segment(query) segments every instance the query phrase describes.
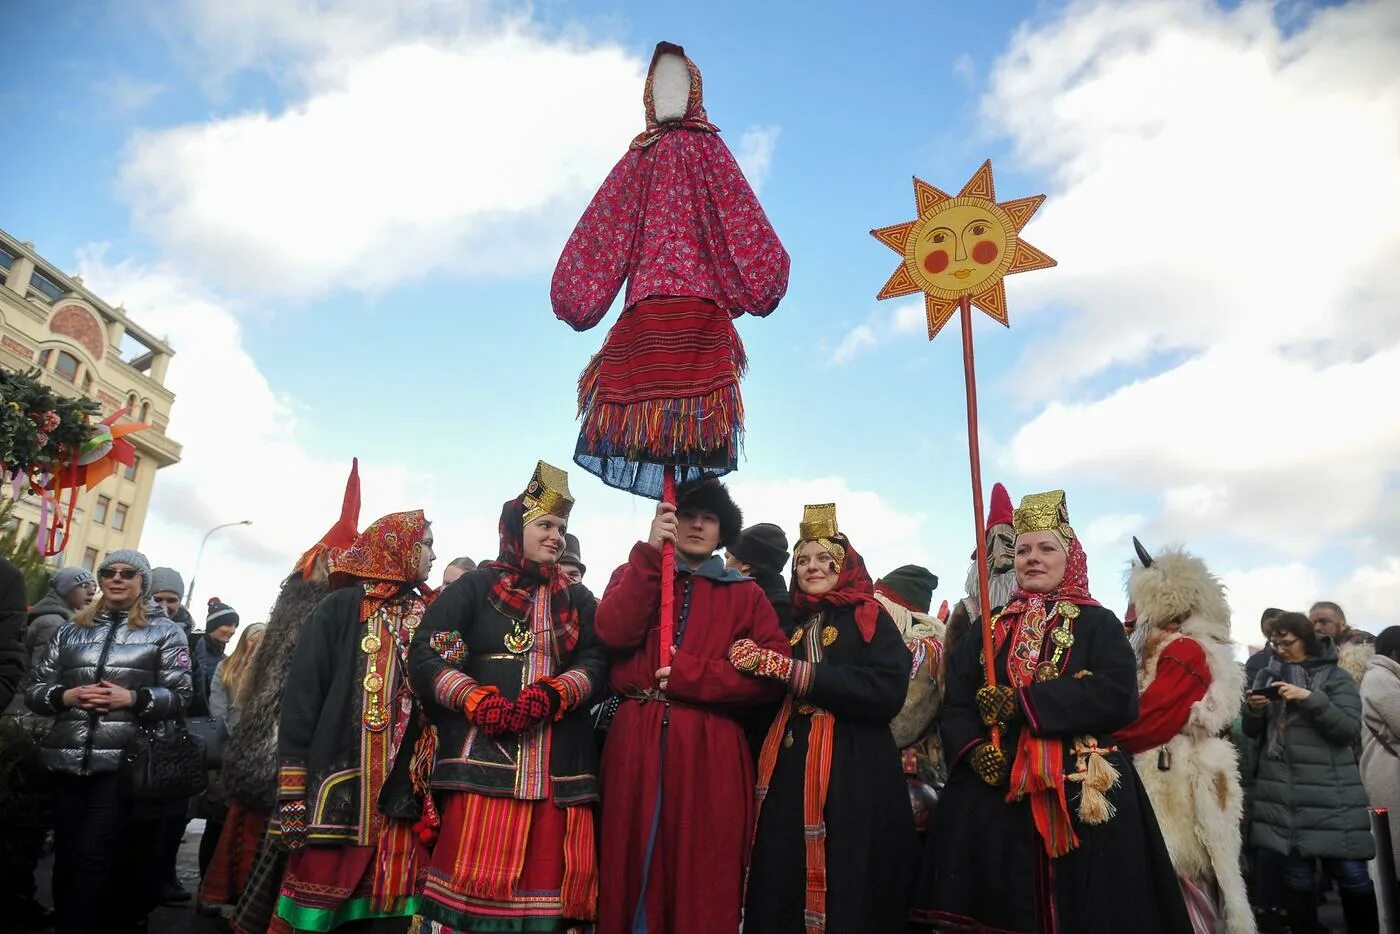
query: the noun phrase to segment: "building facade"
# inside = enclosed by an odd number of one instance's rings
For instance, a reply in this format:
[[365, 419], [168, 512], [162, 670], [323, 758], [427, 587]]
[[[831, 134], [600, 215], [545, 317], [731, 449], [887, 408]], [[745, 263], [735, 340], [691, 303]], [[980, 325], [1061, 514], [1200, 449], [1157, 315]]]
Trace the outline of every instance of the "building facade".
[[[181, 446], [165, 435], [175, 397], [163, 383], [174, 350], [132, 321], [122, 307], [112, 307], [84, 287], [80, 277], [66, 275], [36, 254], [33, 243], [20, 242], [0, 229], [0, 366], [19, 371], [41, 369], [43, 382], [59, 394], [70, 397], [85, 396], [99, 403], [103, 419], [125, 409], [121, 420], [143, 422], [152, 427], [125, 436], [137, 450], [136, 461], [92, 489], [80, 492], [64, 552], [51, 560], [56, 564], [94, 568], [110, 551], [138, 547], [157, 471], [180, 461]], [[23, 535], [36, 529], [40, 516], [38, 499], [26, 495], [17, 504], [11, 519]]]

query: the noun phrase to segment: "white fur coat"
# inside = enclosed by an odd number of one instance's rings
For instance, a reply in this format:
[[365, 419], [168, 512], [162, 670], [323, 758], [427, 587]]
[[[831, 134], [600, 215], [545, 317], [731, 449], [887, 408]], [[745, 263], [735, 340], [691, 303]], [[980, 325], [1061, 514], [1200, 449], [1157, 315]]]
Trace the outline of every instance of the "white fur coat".
[[1193, 638], [1205, 651], [1212, 680], [1205, 696], [1193, 705], [1185, 727], [1164, 745], [1170, 757], [1170, 769], [1159, 769], [1160, 746], [1136, 755], [1135, 766], [1156, 813], [1171, 858], [1178, 874], [1199, 882], [1217, 881], [1226, 934], [1254, 934], [1256, 928], [1239, 864], [1243, 799], [1236, 750], [1230, 741], [1223, 737], [1238, 710], [1243, 688], [1243, 671], [1234, 659], [1232, 644], [1218, 637], [1219, 625], [1194, 615], [1186, 620], [1180, 632], [1161, 641], [1152, 657], [1145, 660], [1140, 676], [1140, 691], [1152, 683], [1160, 651], [1177, 638]]

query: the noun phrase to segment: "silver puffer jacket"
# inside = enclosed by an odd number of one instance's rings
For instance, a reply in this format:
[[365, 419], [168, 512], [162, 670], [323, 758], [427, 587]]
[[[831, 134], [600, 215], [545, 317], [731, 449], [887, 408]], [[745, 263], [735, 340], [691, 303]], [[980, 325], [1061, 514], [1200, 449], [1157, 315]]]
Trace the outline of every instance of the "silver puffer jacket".
[[[137, 731], [138, 722], [153, 723], [176, 716], [192, 697], [189, 647], [183, 631], [178, 624], [160, 615], [138, 630], [127, 625], [125, 612], [105, 610], [98, 613], [91, 628], [66, 622], [50, 642], [33, 673], [25, 702], [36, 713], [56, 716], [55, 723], [43, 741], [41, 753], [42, 762], [51, 770], [80, 775], [117, 771], [123, 748]], [[64, 706], [62, 697], [65, 690], [105, 680], [137, 693], [136, 706], [100, 714]]]

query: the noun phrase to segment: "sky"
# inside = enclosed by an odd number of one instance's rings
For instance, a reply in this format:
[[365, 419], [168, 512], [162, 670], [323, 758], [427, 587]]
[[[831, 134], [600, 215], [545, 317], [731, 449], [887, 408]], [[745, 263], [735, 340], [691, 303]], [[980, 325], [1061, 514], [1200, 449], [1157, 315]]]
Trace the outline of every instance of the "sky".
[[[552, 317], [548, 277], [580, 212], [643, 122], [642, 81], [656, 41], [679, 42], [704, 73], [705, 101], [793, 259], [788, 293], [773, 315], [736, 322], [748, 351], [746, 452], [729, 485], [749, 522], [774, 521], [794, 534], [804, 503], [836, 501], [840, 523], [877, 575], [905, 563], [925, 564], [942, 579], [934, 601], [960, 597], [974, 540], [960, 338], [954, 326], [928, 342], [919, 299], [875, 301], [897, 258], [867, 232], [915, 217], [911, 176], [953, 191], [990, 157], [1000, 198], [1048, 196], [1023, 235], [1060, 265], [1008, 279], [1010, 329], [980, 314], [974, 326], [984, 480], [1023, 494], [1062, 487], [1088, 554], [1095, 596], [1120, 611], [1133, 534], [1154, 550], [1175, 544], [1202, 556], [1229, 586], [1237, 639], [1257, 644], [1259, 612], [1332, 598], [1370, 632], [1400, 622], [1400, 420], [1387, 413], [1400, 377], [1400, 73], [1400, 5], [1392, 2], [872, 3], [805, 2], [674, 4], [399, 0], [188, 2], [58, 0], [9, 12], [0, 93], [8, 130], [0, 174], [0, 225], [175, 347], [168, 383], [177, 395], [168, 434], [184, 446], [183, 462], [159, 473], [141, 544], [153, 562], [192, 571], [201, 536], [220, 522], [253, 521], [213, 536], [200, 564], [197, 603], [218, 594], [249, 622], [264, 618], [292, 561], [333, 523], [351, 457], [361, 458], [365, 522], [390, 511], [425, 508], [442, 558], [493, 556], [500, 505], [524, 488], [537, 459], [571, 466], [577, 376], [620, 310], [581, 334]], [[596, 591], [646, 531], [653, 507], [572, 470], [573, 520]]]

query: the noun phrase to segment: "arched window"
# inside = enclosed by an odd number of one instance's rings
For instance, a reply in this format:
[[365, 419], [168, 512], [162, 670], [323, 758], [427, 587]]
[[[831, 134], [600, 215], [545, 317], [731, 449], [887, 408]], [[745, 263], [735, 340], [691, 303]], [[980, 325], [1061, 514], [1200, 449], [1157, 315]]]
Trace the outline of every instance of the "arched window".
[[57, 355], [55, 366], [55, 372], [57, 376], [71, 383], [76, 382], [79, 364], [78, 359], [66, 351], [60, 350]]
[[138, 421], [145, 423], [149, 422], [150, 410], [150, 402], [143, 402], [140, 411], [140, 417]]
[[138, 401], [136, 393], [131, 393], [127, 398], [127, 405], [126, 405], [128, 417], [134, 416], [137, 408]]
[[48, 368], [49, 361], [52, 355], [52, 349], [46, 348], [40, 351], [38, 355], [38, 367], [45, 370]]

